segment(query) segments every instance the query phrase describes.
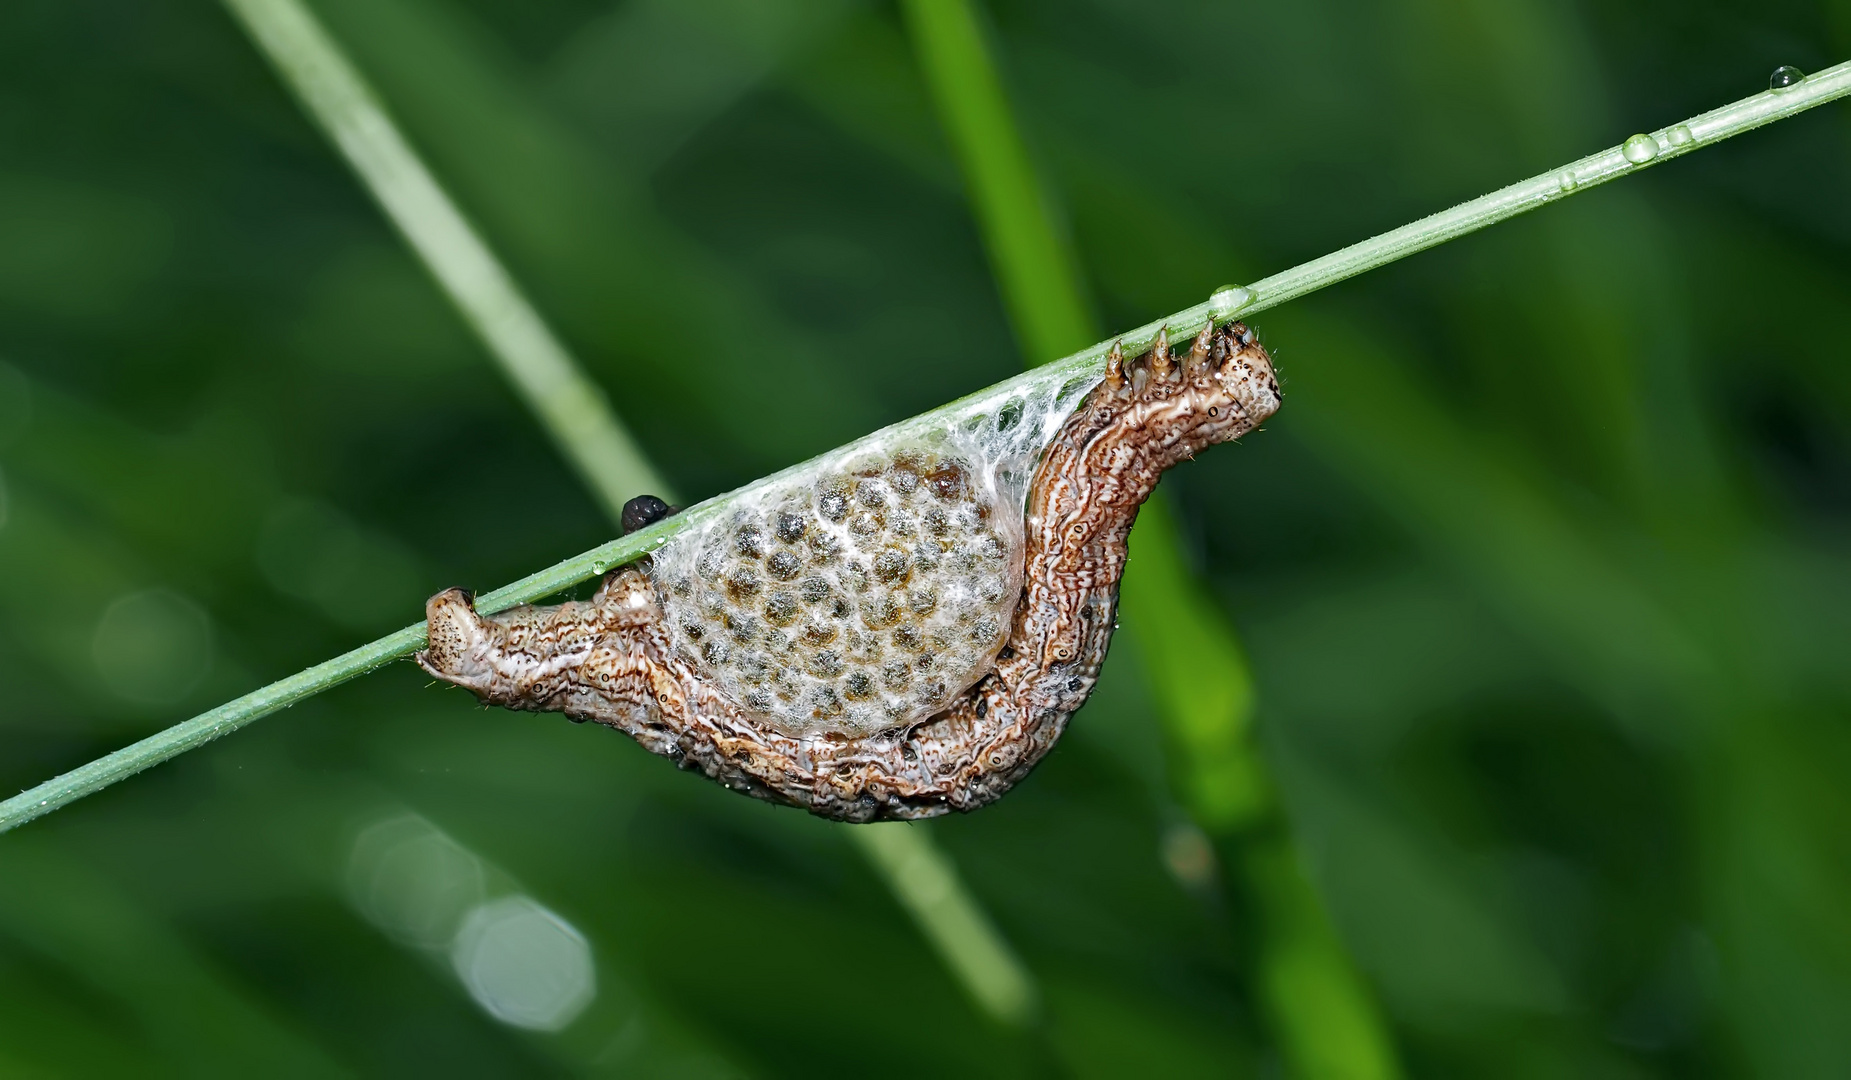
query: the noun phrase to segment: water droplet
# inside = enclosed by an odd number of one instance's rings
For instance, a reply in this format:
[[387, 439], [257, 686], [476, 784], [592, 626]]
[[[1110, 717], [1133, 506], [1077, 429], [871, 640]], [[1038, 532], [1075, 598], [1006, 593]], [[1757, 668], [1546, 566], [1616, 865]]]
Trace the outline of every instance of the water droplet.
[[1781, 90], [1790, 88], [1796, 85], [1805, 78], [1805, 73], [1799, 68], [1789, 65], [1782, 65], [1774, 70], [1770, 77], [1769, 86], [1771, 90]]
[[1636, 134], [1626, 140], [1621, 149], [1624, 157], [1631, 163], [1640, 164], [1650, 161], [1659, 155], [1660, 149], [1658, 143], [1653, 137], [1643, 134]]
[[1216, 317], [1220, 318], [1233, 315], [1253, 301], [1253, 292], [1243, 287], [1231, 284], [1219, 287], [1211, 294], [1210, 303]]
[[1686, 124], [1677, 124], [1669, 133], [1669, 143], [1675, 147], [1688, 145], [1696, 141], [1694, 134]]
[[1571, 191], [1577, 187], [1578, 181], [1572, 170], [1564, 170], [1556, 179], [1558, 190], [1564, 193]]

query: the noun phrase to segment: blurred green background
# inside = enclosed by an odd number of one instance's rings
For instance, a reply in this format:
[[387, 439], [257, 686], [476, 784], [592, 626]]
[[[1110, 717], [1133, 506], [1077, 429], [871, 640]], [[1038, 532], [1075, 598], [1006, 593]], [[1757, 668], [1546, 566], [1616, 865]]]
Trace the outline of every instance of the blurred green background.
[[[1851, 349], [1851, 114], [1836, 104], [1259, 316], [1285, 381], [1286, 407], [1266, 431], [1166, 479], [1187, 548], [1251, 654], [1262, 746], [1308, 869], [1413, 1076], [1851, 1075]], [[0, 838], [0, 1075], [1289, 1075], [1254, 978], [1260, 935], [1237, 836], [1206, 843], [1179, 808], [1140, 653], [1165, 643], [1126, 638], [1066, 740], [1008, 800], [932, 830], [1041, 988], [1039, 1020], [1015, 1030], [981, 1014], [838, 827], [733, 796], [599, 729], [476, 708], [400, 663]], [[499, 585], [608, 538], [605, 519], [374, 205], [222, 8], [205, 0], [15, 0], [0, 8], [0, 777], [10, 792], [411, 621], [438, 587]], [[706, 497], [1007, 376], [1024, 362], [902, 20], [888, 5], [814, 0], [316, 0], [313, 6], [681, 493]], [[1019, 124], [1078, 258], [1096, 323], [1120, 329], [1763, 86], [1777, 63], [1813, 70], [1851, 55], [1851, 5], [1414, 0], [1286, 5], [995, 0], [984, 16]]]

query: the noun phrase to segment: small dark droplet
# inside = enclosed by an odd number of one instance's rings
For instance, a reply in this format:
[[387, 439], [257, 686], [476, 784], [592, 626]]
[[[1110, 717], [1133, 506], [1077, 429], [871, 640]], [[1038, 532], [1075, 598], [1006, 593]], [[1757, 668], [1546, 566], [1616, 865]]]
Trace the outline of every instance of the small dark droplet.
[[884, 583], [895, 583], [901, 581], [907, 574], [910, 567], [908, 557], [904, 550], [894, 546], [882, 552], [874, 559], [874, 571], [876, 578]]
[[954, 460], [943, 463], [929, 472], [927, 478], [935, 495], [947, 501], [958, 501], [965, 497], [968, 485], [968, 475], [960, 463]]
[[1800, 69], [1790, 65], [1784, 65], [1775, 69], [1770, 78], [1769, 87], [1776, 90], [1790, 87], [1805, 79], [1805, 73]]
[[886, 486], [879, 481], [870, 479], [864, 481], [857, 485], [854, 492], [857, 499], [862, 505], [871, 508], [884, 508], [888, 502]]
[[975, 709], [976, 715], [980, 718], [986, 717], [988, 708], [987, 698], [980, 697], [977, 702]]
[[620, 519], [622, 534], [627, 535], [640, 530], [677, 512], [677, 508], [672, 507], [660, 498], [652, 495], [642, 495], [631, 499], [622, 508]]
[[809, 536], [809, 545], [813, 553], [812, 561], [821, 563], [832, 560], [840, 554], [843, 545], [841, 540], [828, 532], [818, 532]]
[[903, 609], [897, 598], [891, 595], [875, 597], [863, 602], [860, 606], [863, 623], [870, 629], [875, 630], [887, 629], [898, 623], [903, 616]]
[[788, 626], [797, 618], [800, 611], [799, 601], [788, 592], [781, 591], [773, 594], [767, 601], [764, 610], [768, 620], [778, 627]]
[[734, 549], [737, 554], [751, 558], [762, 558], [768, 543], [764, 528], [756, 523], [747, 523], [734, 531]]
[[819, 718], [831, 718], [841, 715], [844, 710], [839, 698], [834, 689], [829, 687], [821, 687], [816, 690], [812, 696], [813, 715]]
[[848, 528], [852, 535], [861, 540], [867, 541], [880, 532], [884, 522], [884, 515], [877, 512], [869, 512], [855, 515], [849, 522]]
[[1006, 645], [998, 652], [998, 658], [1004, 660], [1012, 659], [1016, 655], [1015, 650], [1011, 647]]
[[841, 478], [836, 478], [819, 485], [817, 492], [817, 506], [823, 517], [832, 522], [840, 522], [847, 515], [849, 487], [847, 481]]
[[796, 554], [785, 550], [780, 550], [772, 553], [766, 561], [767, 572], [774, 578], [780, 580], [792, 580], [802, 571], [802, 561]]
[[588, 721], [589, 717], [568, 715], [566, 719], [575, 724], [582, 724]]
[[1082, 686], [1082, 681], [1076, 678], [1069, 681], [1066, 688], [1071, 692], [1076, 692], [1080, 690]]
[[895, 465], [889, 475], [889, 483], [894, 491], [903, 499], [912, 495], [920, 486], [920, 478], [916, 470], [916, 463], [906, 458], [902, 457]]
[[749, 567], [736, 567], [723, 581], [726, 591], [735, 603], [743, 602], [758, 592], [762, 586], [758, 577]]

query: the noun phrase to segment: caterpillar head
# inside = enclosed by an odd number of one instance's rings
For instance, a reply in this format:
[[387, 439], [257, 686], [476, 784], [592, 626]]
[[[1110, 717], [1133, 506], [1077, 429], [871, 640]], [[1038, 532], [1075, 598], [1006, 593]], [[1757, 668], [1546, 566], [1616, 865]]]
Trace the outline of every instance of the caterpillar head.
[[1257, 426], [1276, 412], [1281, 403], [1281, 394], [1270, 356], [1249, 327], [1237, 322], [1227, 325], [1214, 335], [1209, 348], [1208, 364], [1213, 368], [1215, 381], [1226, 395], [1238, 404], [1252, 426]]
[[1165, 329], [1150, 350], [1128, 361], [1116, 344], [1108, 356], [1105, 391], [1142, 414], [1140, 426], [1171, 425], [1183, 433], [1182, 444], [1184, 456], [1208, 445], [1231, 440], [1253, 429], [1277, 411], [1282, 398], [1270, 357], [1249, 327], [1235, 321], [1217, 329], [1211, 323], [1198, 334], [1187, 351], [1173, 356]]

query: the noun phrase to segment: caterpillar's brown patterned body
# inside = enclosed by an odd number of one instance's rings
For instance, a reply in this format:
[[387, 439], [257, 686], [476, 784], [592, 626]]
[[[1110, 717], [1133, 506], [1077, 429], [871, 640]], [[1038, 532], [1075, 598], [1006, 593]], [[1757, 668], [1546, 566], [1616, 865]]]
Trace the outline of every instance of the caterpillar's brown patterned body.
[[854, 821], [920, 817], [970, 810], [994, 801], [1030, 771], [1060, 735], [1093, 687], [1115, 626], [1117, 592], [1135, 514], [1167, 468], [1216, 443], [1241, 437], [1277, 410], [1280, 395], [1269, 357], [1246, 327], [1205, 328], [1186, 353], [1173, 357], [1163, 336], [1150, 352], [1126, 363], [1115, 348], [1104, 380], [1068, 419], [1036, 468], [1027, 497], [1021, 591], [1004, 644], [971, 685], [937, 713], [867, 734], [790, 726], [749, 707], [720, 688], [672, 632], [673, 596], [643, 569], [632, 567], [610, 573], [592, 600], [479, 616], [463, 590], [441, 592], [427, 604], [430, 643], [417, 660], [433, 676], [469, 688], [484, 702], [522, 710], [556, 711], [623, 730], [651, 751], [756, 797], [797, 805], [825, 817]]

